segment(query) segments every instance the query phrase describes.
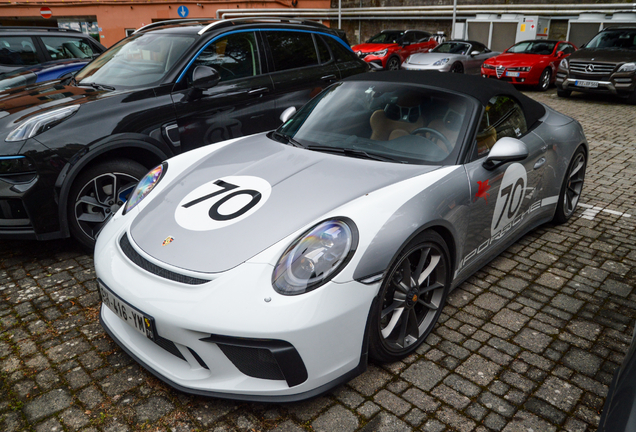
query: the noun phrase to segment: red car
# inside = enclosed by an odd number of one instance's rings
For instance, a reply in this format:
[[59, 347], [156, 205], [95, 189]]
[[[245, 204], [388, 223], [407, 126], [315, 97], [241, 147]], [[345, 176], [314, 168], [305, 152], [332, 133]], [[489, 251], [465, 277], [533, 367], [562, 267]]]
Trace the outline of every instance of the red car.
[[555, 80], [559, 62], [578, 49], [572, 43], [564, 41], [546, 40], [530, 40], [517, 43], [499, 55], [486, 60], [482, 65], [481, 72], [483, 77], [499, 79], [515, 84], [530, 85], [536, 86], [541, 91], [545, 91]]
[[423, 52], [427, 52], [439, 44], [433, 39], [429, 33], [417, 30], [385, 30], [369, 39], [366, 43], [360, 44], [352, 47], [352, 50], [361, 58], [367, 62], [376, 64], [384, 69], [391, 70], [395, 70], [400, 69], [401, 63], [412, 54]]

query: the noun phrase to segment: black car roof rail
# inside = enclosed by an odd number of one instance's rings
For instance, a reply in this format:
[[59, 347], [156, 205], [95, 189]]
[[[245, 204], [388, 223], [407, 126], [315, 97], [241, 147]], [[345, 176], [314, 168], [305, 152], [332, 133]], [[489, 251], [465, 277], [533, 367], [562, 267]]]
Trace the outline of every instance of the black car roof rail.
[[212, 28], [222, 24], [224, 25], [232, 25], [240, 23], [246, 23], [281, 22], [308, 25], [321, 28], [329, 28], [324, 25], [315, 21], [299, 18], [293, 18], [269, 16], [256, 16], [252, 17], [247, 17], [224, 19], [210, 24], [197, 33], [200, 35]]
[[160, 21], [156, 22], [143, 26], [136, 30], [132, 33], [135, 34], [143, 30], [165, 26], [186, 23], [193, 23], [202, 22], [219, 21], [215, 18], [191, 18], [189, 19], [185, 18], [183, 19], [179, 19]]
[[53, 27], [42, 27], [32, 26], [34, 27], [26, 26], [0, 26], [0, 31], [40, 31], [57, 31], [68, 32], [81, 33], [80, 31], [72, 29]]

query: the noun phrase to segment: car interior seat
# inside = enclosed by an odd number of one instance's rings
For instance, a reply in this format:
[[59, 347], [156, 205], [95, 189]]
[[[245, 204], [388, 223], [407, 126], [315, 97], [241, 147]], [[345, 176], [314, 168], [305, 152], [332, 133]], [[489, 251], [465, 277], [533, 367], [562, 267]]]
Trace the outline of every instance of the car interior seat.
[[372, 131], [371, 140], [388, 141], [403, 136], [408, 135], [415, 129], [423, 127], [425, 123], [418, 106], [403, 107], [394, 103], [388, 103], [383, 110], [377, 110], [370, 116], [370, 124]]

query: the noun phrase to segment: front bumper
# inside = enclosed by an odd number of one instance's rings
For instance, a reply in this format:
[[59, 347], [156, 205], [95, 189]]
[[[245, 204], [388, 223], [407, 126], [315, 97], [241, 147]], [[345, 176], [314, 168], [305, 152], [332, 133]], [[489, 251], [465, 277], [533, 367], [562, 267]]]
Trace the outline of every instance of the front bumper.
[[559, 69], [556, 76], [556, 85], [559, 89], [589, 93], [609, 94], [623, 96], [627, 96], [636, 90], [636, 74], [632, 73], [614, 73], [603, 79], [599, 79], [593, 75], [577, 77], [571, 77], [569, 73], [563, 69]]
[[[343, 283], [328, 283], [312, 292], [295, 296], [284, 296], [275, 292], [271, 285], [272, 265], [254, 259], [222, 274], [197, 276], [210, 281], [195, 285], [177, 282], [142, 269], [125, 255], [118, 241], [126, 231], [125, 217], [114, 217], [99, 235], [95, 253], [96, 276], [108, 289], [130, 305], [154, 319], [157, 339], [152, 341], [127, 324], [107, 307], [102, 304], [100, 320], [105, 329], [122, 348], [152, 373], [170, 385], [185, 392], [241, 400], [282, 402], [308, 399], [348, 380], [366, 370], [366, 325], [372, 301], [379, 288], [354, 281]], [[276, 352], [278, 346], [286, 349], [291, 363], [286, 364]], [[272, 367], [283, 375], [257, 372]], [[290, 378], [290, 370], [297, 371], [306, 370], [305, 377], [298, 373]], [[131, 244], [148, 261], [153, 259]]]
[[[490, 69], [486, 69], [482, 67], [481, 70], [482, 77], [486, 78], [499, 79], [499, 80], [509, 82], [515, 85], [537, 85], [539, 82], [539, 76], [535, 72], [534, 68], [527, 72], [515, 71], [508, 71], [507, 68], [499, 78], [497, 75], [496, 70]], [[510, 76], [507, 74], [517, 74], [517, 76]]]
[[411, 64], [405, 62], [402, 65], [402, 69], [409, 70], [430, 70], [442, 72], [449, 72], [453, 63], [447, 63], [442, 66], [425, 65]]

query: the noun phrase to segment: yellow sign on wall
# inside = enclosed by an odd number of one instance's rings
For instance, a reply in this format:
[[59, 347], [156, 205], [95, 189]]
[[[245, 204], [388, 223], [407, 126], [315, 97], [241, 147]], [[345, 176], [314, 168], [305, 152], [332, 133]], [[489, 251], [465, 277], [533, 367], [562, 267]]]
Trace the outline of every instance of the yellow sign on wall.
[[526, 25], [525, 24], [521, 24], [520, 29], [521, 32], [525, 32], [526, 28]]

